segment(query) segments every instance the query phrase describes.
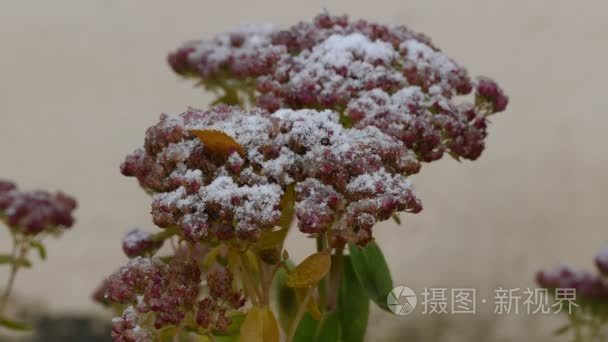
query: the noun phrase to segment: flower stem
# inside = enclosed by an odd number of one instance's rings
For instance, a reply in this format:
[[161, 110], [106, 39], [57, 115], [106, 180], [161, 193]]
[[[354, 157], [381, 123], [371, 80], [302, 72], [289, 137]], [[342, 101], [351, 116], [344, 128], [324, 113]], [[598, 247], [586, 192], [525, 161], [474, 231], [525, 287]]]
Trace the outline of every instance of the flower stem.
[[289, 330], [287, 333], [287, 337], [286, 342], [292, 342], [296, 332], [298, 326], [304, 315], [306, 311], [308, 306], [308, 302], [314, 290], [314, 287], [310, 287], [307, 292], [303, 300], [300, 304], [297, 311], [295, 316], [292, 321], [290, 325]]
[[239, 259], [241, 266], [241, 271], [242, 279], [249, 295], [253, 301], [254, 305], [259, 305], [261, 304], [260, 300], [262, 299], [262, 295], [257, 284], [253, 280], [252, 275], [253, 273], [247, 261], [247, 256], [243, 252], [238, 253]]
[[11, 254], [12, 260], [10, 267], [10, 272], [8, 280], [2, 296], [0, 299], [0, 316], [2, 316], [15, 283], [15, 279], [20, 265], [21, 260], [24, 258], [27, 248], [23, 242], [20, 243], [17, 238], [14, 234], [12, 234], [13, 240], [13, 245]]
[[338, 302], [338, 298], [343, 270], [344, 264], [343, 247], [339, 248], [336, 248], [335, 253], [332, 258], [330, 274], [329, 293], [327, 299], [326, 306], [329, 311], [334, 310], [337, 306]]
[[[326, 302], [328, 286], [329, 286], [329, 279], [326, 275], [318, 284], [318, 288], [320, 303], [324, 303]], [[328, 244], [325, 232], [324, 234], [318, 236], [317, 239], [317, 251], [319, 252], [324, 251], [328, 248]]]

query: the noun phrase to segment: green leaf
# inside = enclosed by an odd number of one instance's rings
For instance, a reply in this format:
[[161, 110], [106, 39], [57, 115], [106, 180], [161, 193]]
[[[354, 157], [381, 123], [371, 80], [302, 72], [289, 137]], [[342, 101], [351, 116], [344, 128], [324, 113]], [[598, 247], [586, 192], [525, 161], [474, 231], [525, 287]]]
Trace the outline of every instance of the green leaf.
[[27, 331], [31, 330], [31, 326], [28, 324], [23, 322], [19, 322], [3, 317], [0, 316], [0, 326], [4, 327], [11, 330], [22, 331]]
[[240, 340], [240, 335], [238, 334], [234, 334], [236, 335], [224, 336], [219, 336], [214, 335], [214, 338], [215, 342], [236, 342]]
[[317, 336], [317, 332], [319, 321], [314, 320], [310, 314], [306, 313], [302, 318], [296, 330], [294, 337], [292, 341], [295, 342], [307, 342], [316, 341], [315, 337]]
[[33, 240], [31, 240], [30, 243], [31, 246], [37, 250], [39, 255], [42, 260], [46, 260], [47, 256], [46, 250], [44, 246], [41, 242]]
[[[284, 268], [280, 268], [277, 272], [273, 281], [273, 286], [277, 305], [278, 319], [283, 331], [288, 331], [291, 322], [291, 318], [295, 316], [297, 309], [298, 302], [295, 290], [286, 285], [287, 272]], [[291, 270], [295, 267], [291, 261], [287, 261], [287, 268]]]
[[380, 248], [375, 241], [371, 241], [367, 246], [363, 248], [353, 244], [349, 244], [350, 259], [355, 273], [361, 284], [366, 288], [368, 296], [371, 299], [383, 310], [390, 311], [386, 301], [387, 296], [393, 287], [392, 278], [388, 266]]
[[25, 258], [20, 259], [16, 260], [16, 263], [21, 267], [29, 268], [32, 267], [32, 262]]
[[24, 258], [16, 260], [15, 260], [13, 256], [5, 254], [1, 254], [0, 257], [0, 264], [11, 264], [15, 263], [16, 264], [20, 267], [31, 268], [32, 264], [29, 260]]
[[342, 340], [350, 342], [360, 342], [364, 341], [368, 321], [370, 306], [370, 301], [367, 295], [367, 291], [358, 279], [349, 256], [344, 256], [344, 269], [341, 284], [339, 303], [340, 320], [342, 328]]
[[7, 254], [0, 254], [0, 264], [11, 264], [13, 260], [13, 257], [11, 255]]
[[172, 341], [174, 336], [177, 332], [177, 330], [175, 326], [169, 326], [163, 328], [159, 330], [159, 338], [160, 342], [170, 342]]
[[[335, 310], [329, 314], [322, 320], [318, 330], [316, 341], [319, 342], [336, 342], [341, 340], [341, 330], [347, 330], [351, 327], [345, 327], [345, 329], [341, 329], [340, 314], [339, 310]], [[346, 339], [344, 340], [350, 342], [351, 340]]]

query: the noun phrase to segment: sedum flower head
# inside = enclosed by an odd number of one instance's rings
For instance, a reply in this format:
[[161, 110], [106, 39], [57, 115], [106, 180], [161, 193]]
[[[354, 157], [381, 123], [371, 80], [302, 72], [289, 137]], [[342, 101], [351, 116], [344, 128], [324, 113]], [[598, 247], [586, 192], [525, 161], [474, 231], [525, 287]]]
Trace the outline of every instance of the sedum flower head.
[[[344, 125], [359, 128], [373, 126], [399, 139], [417, 154], [420, 160], [428, 162], [440, 159], [446, 152], [456, 158], [477, 159], [483, 150], [486, 136], [487, 116], [505, 110], [509, 100], [497, 83], [487, 78], [471, 79], [466, 70], [434, 45], [430, 39], [403, 26], [384, 25], [363, 20], [354, 21], [345, 16], [333, 16], [323, 12], [311, 22], [303, 22], [283, 30], [269, 26], [244, 26], [230, 33], [221, 34], [213, 39], [188, 42], [169, 55], [169, 62], [177, 73], [199, 78], [206, 87], [231, 93], [241, 91], [258, 106], [272, 112], [280, 108], [302, 108], [331, 109], [338, 112]], [[472, 93], [475, 99], [473, 103], [458, 97]]]
[[[420, 212], [421, 206], [406, 176], [419, 172], [420, 166], [414, 153], [401, 142], [373, 127], [358, 129], [344, 128], [339, 122], [339, 115], [333, 111], [299, 110], [282, 109], [272, 113], [257, 109], [245, 111], [237, 107], [219, 106], [207, 111], [190, 109], [178, 115], [162, 115], [159, 123], [148, 129], [144, 146], [128, 156], [122, 166], [123, 174], [136, 177], [144, 188], [153, 193], [152, 213], [154, 221], [160, 227], [179, 226], [184, 237], [192, 242], [202, 240], [227, 240], [235, 238], [245, 241], [256, 241], [263, 231], [272, 229], [281, 220], [282, 198], [288, 187], [295, 186], [297, 193], [296, 207], [300, 230], [312, 234], [332, 230], [343, 239], [365, 243], [371, 238], [371, 226], [378, 220], [384, 220], [397, 211]], [[222, 155], [199, 139], [193, 131], [221, 131], [243, 147], [242, 151], [234, 150]], [[329, 197], [318, 198], [318, 191], [337, 194], [329, 207], [318, 210]]]
[[[122, 315], [113, 319], [113, 341], [139, 341], [136, 337], [140, 336], [146, 337], [149, 330], [162, 328], [169, 325], [191, 324], [195, 322], [199, 327], [216, 331], [227, 331], [232, 321], [226, 312], [239, 309], [245, 304], [245, 299], [241, 290], [236, 290], [232, 273], [225, 267], [218, 264], [213, 265], [203, 274], [196, 262], [178, 253], [170, 262], [166, 263], [157, 258], [148, 258], [136, 257], [109, 277], [98, 291], [96, 298], [106, 304], [116, 304], [127, 305]], [[153, 313], [154, 321], [150, 323], [141, 320]], [[206, 281], [206, 292], [201, 289], [202, 276]], [[189, 313], [193, 314], [193, 322], [185, 321]]]
[[19, 233], [30, 235], [35, 235], [45, 231], [56, 231], [70, 228], [74, 222], [72, 214], [77, 205], [75, 199], [61, 192], [53, 194], [45, 191], [20, 191], [14, 183], [0, 180], [0, 218], [12, 229]]
[[201, 273], [195, 262], [177, 259], [167, 264], [157, 258], [147, 258], [137, 257], [130, 260], [128, 264], [109, 277], [106, 286], [106, 297], [110, 302], [131, 305], [138, 313], [155, 312], [154, 327], [158, 329], [164, 326], [179, 324], [196, 303], [199, 293], [199, 288]]
[[603, 278], [608, 272], [608, 246], [604, 245], [599, 250], [594, 259], [597, 268], [599, 273], [578, 270], [570, 266], [564, 265], [559, 265], [550, 269], [537, 271], [536, 280], [541, 287], [552, 289], [561, 288], [571, 288], [576, 289], [576, 294], [585, 299], [598, 300], [608, 300], [608, 282]]
[[135, 228], [127, 232], [122, 242], [122, 249], [126, 256], [133, 258], [140, 256], [146, 256], [153, 255], [162, 247], [164, 240], [155, 238], [151, 233], [142, 230], [138, 228]]

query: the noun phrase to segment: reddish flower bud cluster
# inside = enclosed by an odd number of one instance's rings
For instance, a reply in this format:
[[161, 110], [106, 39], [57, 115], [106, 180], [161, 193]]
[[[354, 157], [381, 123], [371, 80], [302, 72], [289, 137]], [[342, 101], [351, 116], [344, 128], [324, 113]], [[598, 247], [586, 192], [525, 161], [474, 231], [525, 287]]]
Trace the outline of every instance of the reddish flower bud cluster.
[[201, 299], [200, 294], [201, 272], [195, 262], [182, 260], [183, 255], [177, 254], [168, 265], [157, 258], [135, 258], [107, 279], [96, 293], [95, 298], [105, 304], [115, 303], [128, 305], [122, 316], [114, 318], [112, 335], [115, 341], [141, 341], [136, 338], [149, 336], [139, 319], [149, 313], [154, 313], [154, 328], [159, 329], [168, 325], [180, 325], [188, 313], [193, 313], [197, 325], [202, 328], [217, 331], [226, 331], [231, 323], [231, 319], [227, 314], [227, 310], [237, 310], [245, 304], [245, 298], [241, 291], [234, 289], [233, 276], [227, 268], [216, 264], [210, 268], [206, 275], [208, 294]]
[[391, 95], [378, 89], [365, 93], [356, 100], [350, 102], [345, 113], [352, 119], [357, 129], [373, 125], [386, 133], [401, 140], [404, 144], [416, 152], [420, 160], [430, 162], [441, 158], [446, 151], [456, 158], [460, 157], [473, 160], [478, 158], [484, 149], [484, 140], [487, 135], [487, 119], [485, 114], [479, 111], [470, 103], [455, 105], [443, 95], [432, 95], [426, 94], [418, 87], [407, 87]]
[[72, 214], [77, 205], [76, 201], [71, 197], [61, 192], [54, 194], [42, 191], [20, 191], [13, 183], [5, 181], [0, 181], [0, 218], [12, 229], [20, 233], [28, 235], [34, 235], [47, 230], [65, 229], [69, 228], [73, 225], [74, 221]]
[[157, 258], [147, 258], [137, 257], [130, 260], [128, 264], [109, 277], [106, 290], [106, 297], [110, 302], [132, 305], [140, 313], [154, 312], [155, 316], [154, 327], [158, 329], [167, 325], [179, 324], [184, 318], [186, 313], [192, 310], [198, 297], [201, 278], [201, 273], [195, 262], [176, 259], [167, 264]]
[[121, 316], [113, 318], [111, 336], [114, 342], [150, 342], [154, 341], [153, 335], [146, 329], [142, 327], [141, 317], [133, 306], [128, 306]]
[[[137, 177], [144, 188], [154, 192], [152, 210], [154, 222], [161, 227], [179, 225], [185, 237], [191, 241], [214, 239], [225, 240], [235, 238], [248, 241], [255, 241], [262, 230], [274, 227], [280, 218], [280, 204], [282, 193], [287, 185], [304, 181], [308, 178], [317, 180], [344, 198], [342, 210], [335, 211], [327, 224], [333, 223], [345, 213], [349, 213], [342, 225], [353, 223], [350, 229], [366, 231], [365, 238], [353, 239], [362, 243], [369, 241], [371, 225], [377, 220], [385, 220], [395, 211], [420, 212], [421, 206], [405, 176], [419, 171], [420, 165], [415, 155], [399, 141], [372, 127], [357, 129], [345, 129], [338, 122], [338, 115], [330, 111], [301, 110], [297, 111], [284, 109], [271, 114], [257, 110], [245, 112], [235, 107], [220, 106], [207, 111], [190, 110], [177, 116], [162, 115], [160, 123], [148, 129], [145, 146], [128, 157], [122, 167], [123, 174]], [[190, 132], [194, 129], [219, 130], [228, 134], [244, 147], [244, 155], [234, 152], [228, 157], [218, 157]], [[300, 227], [304, 232], [317, 233], [328, 227], [312, 228], [311, 223], [320, 219], [316, 210], [309, 210], [307, 195], [300, 193], [302, 203], [298, 203]], [[353, 190], [365, 174], [375, 179], [375, 193], [367, 191], [363, 195]], [[372, 218], [359, 225], [363, 214]]]
[[162, 239], [155, 239], [151, 233], [143, 231], [138, 228], [134, 228], [127, 233], [123, 239], [122, 248], [126, 256], [130, 258], [134, 258], [138, 256], [151, 256], [155, 254], [157, 250], [161, 248], [164, 242]]
[[456, 158], [477, 159], [484, 148], [487, 122], [486, 115], [505, 110], [509, 99], [494, 81], [481, 77], [476, 85], [475, 105], [453, 100], [454, 96], [470, 94], [475, 85], [468, 76], [467, 71], [433, 45], [429, 39], [402, 26], [383, 25], [362, 20], [352, 21], [345, 16], [332, 16], [325, 13], [316, 17], [312, 23], [300, 23], [285, 30], [251, 27], [220, 35], [211, 41], [189, 42], [170, 55], [169, 60], [174, 70], [181, 74], [196, 75], [209, 87], [221, 86], [229, 90], [228, 81], [238, 84], [237, 89], [256, 87], [245, 91], [254, 95], [258, 106], [273, 111], [282, 108], [323, 108], [339, 111], [359, 128], [373, 126], [400, 139], [419, 156], [420, 160], [429, 162], [441, 158], [446, 151]]
[[209, 296], [198, 302], [198, 311], [196, 315], [196, 321], [199, 326], [216, 331], [226, 331], [232, 322], [231, 318], [226, 315], [228, 309], [238, 310], [245, 305], [245, 298], [241, 291], [235, 291], [233, 288], [233, 276], [228, 269], [222, 266], [216, 265], [210, 269], [207, 275], [207, 284], [209, 291]]
[[105, 307], [111, 305], [111, 301], [109, 300], [108, 299], [106, 295], [108, 288], [110, 284], [110, 280], [106, 277], [98, 286], [92, 294], [91, 296], [93, 301]]
[[168, 62], [175, 72], [184, 75], [199, 75], [212, 82], [211, 80], [220, 81], [225, 76], [238, 79], [267, 74], [271, 71], [278, 60], [285, 55], [286, 51], [285, 47], [272, 44], [272, 35], [277, 30], [271, 25], [245, 25], [229, 33], [220, 34], [210, 41], [193, 41], [185, 43], [182, 47], [168, 56]]
[[[422, 207], [405, 175], [417, 173], [421, 167], [414, 155], [398, 141], [372, 127], [361, 129], [345, 129], [336, 123], [337, 117], [330, 112], [324, 112], [315, 114], [305, 110], [297, 111], [281, 110], [272, 115], [280, 118], [290, 130], [283, 133], [292, 148], [311, 144], [302, 158], [304, 175], [309, 178], [296, 185], [296, 213], [300, 230], [306, 233], [320, 233], [332, 227], [332, 238], [339, 239], [335, 243], [346, 240], [365, 245], [371, 238], [371, 227], [378, 221], [387, 219], [396, 211], [420, 212]], [[321, 122], [327, 127], [320, 130]]]
[[508, 98], [501, 89], [496, 82], [490, 79], [486, 78], [480, 78], [477, 85], [476, 90], [476, 95], [479, 101], [487, 103], [489, 107], [489, 112], [494, 113], [500, 112], [505, 110], [507, 106], [508, 102]]
[[576, 289], [576, 292], [579, 297], [589, 299], [608, 299], [608, 284], [597, 274], [583, 271], [579, 271], [567, 266], [558, 266], [553, 269], [538, 272], [536, 278], [538, 284], [542, 287], [550, 289], [563, 288], [571, 288]]
[[568, 266], [563, 265], [557, 266], [552, 269], [539, 271], [536, 275], [536, 280], [539, 285], [545, 288], [553, 289], [558, 288], [572, 288], [576, 289], [577, 294], [582, 298], [594, 300], [608, 300], [608, 281], [601, 276], [608, 274], [608, 246], [604, 245], [595, 257], [595, 263], [601, 274], [584, 271], [580, 271]]

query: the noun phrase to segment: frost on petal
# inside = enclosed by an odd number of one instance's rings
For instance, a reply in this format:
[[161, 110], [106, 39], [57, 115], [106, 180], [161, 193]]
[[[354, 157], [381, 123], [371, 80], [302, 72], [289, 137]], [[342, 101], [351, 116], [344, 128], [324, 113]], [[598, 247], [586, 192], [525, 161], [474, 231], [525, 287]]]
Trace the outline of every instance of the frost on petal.
[[321, 233], [327, 230], [333, 223], [343, 209], [343, 197], [332, 186], [321, 183], [320, 181], [312, 178], [308, 178], [296, 186], [296, 215], [298, 219], [298, 225], [300, 230], [305, 233]]
[[[130, 260], [128, 264], [122, 267], [108, 278], [106, 289], [106, 297], [110, 302], [130, 305], [128, 318], [138, 317], [148, 312], [155, 313], [154, 327], [158, 329], [165, 326], [179, 324], [184, 318], [186, 313], [192, 310], [198, 297], [201, 278], [201, 273], [196, 262], [175, 258], [168, 264], [157, 258], [147, 258], [137, 257]], [[125, 320], [124, 314], [121, 319]], [[121, 322], [119, 317], [117, 323]]]
[[[332, 111], [282, 109], [270, 114], [259, 110], [245, 111], [236, 107], [219, 106], [207, 111], [191, 110], [176, 116], [163, 115], [159, 123], [148, 130], [146, 145], [127, 158], [122, 172], [127, 175], [136, 176], [144, 187], [153, 192], [152, 213], [154, 223], [161, 228], [178, 226], [186, 240], [195, 243], [201, 240], [222, 241], [234, 239], [251, 242], [257, 240], [263, 231], [270, 230], [280, 222], [282, 198], [287, 186], [295, 185], [299, 200], [295, 208], [302, 231], [313, 234], [324, 231], [343, 219], [346, 207], [357, 198], [348, 191], [349, 182], [358, 177], [383, 172], [393, 178], [384, 185], [401, 189], [408, 200], [382, 192], [384, 202], [376, 205], [370, 214], [371, 224], [397, 211], [419, 212], [419, 204], [406, 188], [397, 187], [406, 176], [418, 172], [421, 166], [414, 153], [402, 142], [374, 127], [355, 129], [344, 128], [339, 122], [339, 115]], [[219, 158], [205, 148], [205, 143], [189, 133], [192, 129], [200, 130], [211, 129], [224, 132], [244, 146], [244, 151]], [[151, 179], [147, 170], [161, 170]], [[180, 132], [181, 137], [177, 140], [174, 132]]]
[[484, 140], [487, 135], [487, 120], [484, 114], [480, 112], [471, 104], [466, 102], [455, 105], [451, 99], [439, 94], [433, 95], [425, 93], [418, 87], [408, 87], [393, 94], [389, 94], [381, 90], [373, 90], [350, 102], [345, 113], [356, 123], [354, 127], [359, 128], [373, 126], [403, 142], [407, 147], [415, 152], [420, 160], [429, 162], [441, 158], [446, 151], [456, 158], [477, 159], [484, 148]]
[[186, 75], [191, 74], [200, 74], [207, 78], [219, 77], [225, 71], [237, 79], [266, 73], [273, 65], [286, 51], [284, 47], [271, 45], [271, 36], [277, 30], [271, 25], [244, 25], [231, 32], [221, 34], [210, 40], [191, 41], [184, 44], [174, 52], [169, 55], [168, 60], [175, 72]]
[[[495, 81], [481, 77], [475, 82], [471, 80], [466, 69], [433, 44], [429, 38], [404, 26], [387, 25], [323, 13], [310, 22], [301, 22], [285, 29], [271, 29], [263, 30], [253, 27], [239, 29], [244, 39], [237, 39], [237, 47], [227, 49], [229, 35], [222, 34], [212, 40], [195, 43], [206, 48], [210, 55], [223, 56], [217, 60], [228, 61], [228, 71], [219, 76], [223, 85], [236, 91], [243, 91], [261, 107], [273, 112], [282, 108], [301, 109], [307, 108], [319, 110], [330, 109], [338, 113], [341, 125], [359, 128], [374, 126], [402, 141], [422, 162], [438, 161], [446, 152], [457, 159], [477, 159], [483, 151], [487, 134], [487, 116], [505, 110], [509, 99]], [[253, 45], [266, 63], [264, 68], [255, 68], [256, 72], [235, 73], [230, 63], [251, 63], [247, 58], [232, 60], [241, 45], [249, 51]], [[217, 83], [218, 73], [208, 73], [197, 69], [195, 65], [187, 61], [185, 66], [206, 84]], [[471, 94], [475, 88], [475, 102], [471, 104], [458, 96]], [[185, 48], [185, 54], [195, 50]], [[268, 54], [274, 58], [265, 59]]]

